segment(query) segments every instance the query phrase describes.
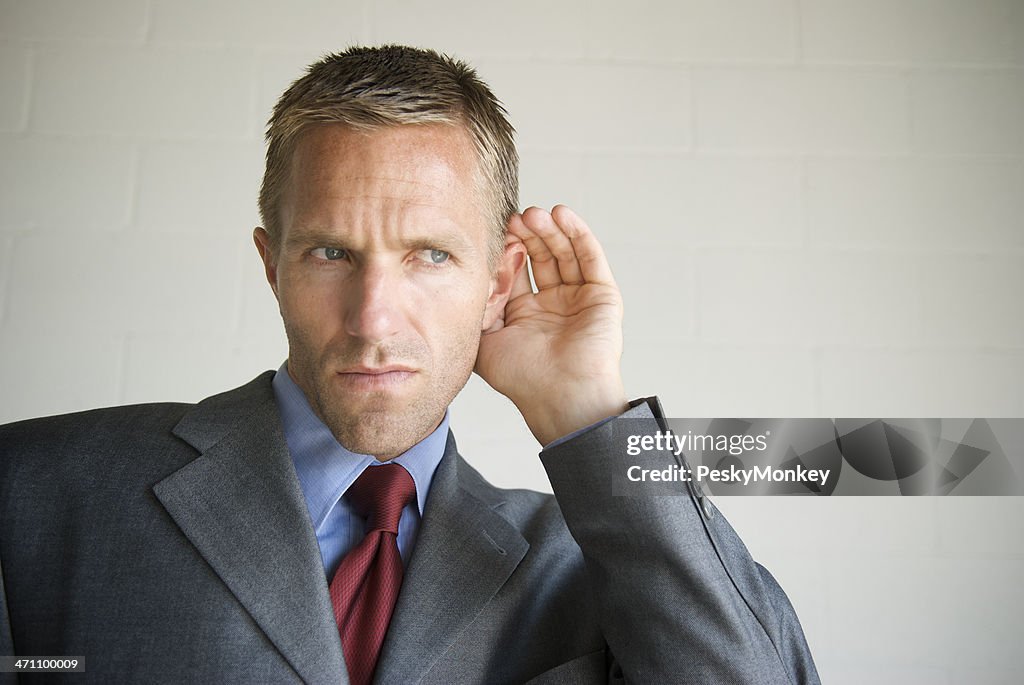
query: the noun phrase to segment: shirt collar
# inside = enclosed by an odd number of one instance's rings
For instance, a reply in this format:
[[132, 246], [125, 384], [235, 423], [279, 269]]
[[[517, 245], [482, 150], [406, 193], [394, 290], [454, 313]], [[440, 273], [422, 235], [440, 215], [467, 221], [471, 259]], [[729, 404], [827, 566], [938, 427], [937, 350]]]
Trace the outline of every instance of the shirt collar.
[[[307, 505], [314, 528], [318, 531], [335, 504], [366, 467], [383, 463], [371, 456], [354, 453], [342, 446], [311, 408], [303, 392], [290, 377], [285, 362], [273, 377], [272, 386], [281, 416], [285, 437]], [[444, 454], [449, 429], [449, 417], [447, 409], [440, 425], [428, 436], [391, 462], [400, 464], [409, 472], [415, 483], [418, 512], [422, 516], [434, 472]]]

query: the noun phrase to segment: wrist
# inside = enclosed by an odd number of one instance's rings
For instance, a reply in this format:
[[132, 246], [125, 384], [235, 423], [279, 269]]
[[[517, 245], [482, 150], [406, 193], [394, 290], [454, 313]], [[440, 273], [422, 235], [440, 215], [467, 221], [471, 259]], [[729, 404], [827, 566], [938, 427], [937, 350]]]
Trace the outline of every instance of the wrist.
[[548, 445], [558, 439], [611, 417], [618, 416], [630, 408], [620, 379], [597, 384], [582, 384], [571, 387], [561, 387], [553, 392], [542, 393], [528, 404], [517, 405], [532, 433], [542, 446]]

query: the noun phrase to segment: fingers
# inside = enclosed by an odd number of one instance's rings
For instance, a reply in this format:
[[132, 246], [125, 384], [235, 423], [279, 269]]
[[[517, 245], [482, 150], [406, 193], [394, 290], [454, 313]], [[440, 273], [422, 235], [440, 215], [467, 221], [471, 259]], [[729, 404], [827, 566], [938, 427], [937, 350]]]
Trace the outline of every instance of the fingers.
[[537, 287], [541, 290], [563, 284], [580, 285], [586, 282], [595, 283], [614, 284], [614, 280], [604, 252], [596, 238], [582, 219], [566, 206], [558, 205], [549, 213], [537, 207], [528, 208], [518, 220], [510, 223], [509, 230], [523, 241], [529, 253]]
[[561, 284], [582, 285], [584, 279], [570, 238], [549, 212], [532, 206], [524, 212], [523, 221], [534, 237], [532, 241], [537, 252], [535, 257], [530, 242], [525, 241], [534, 264], [534, 271], [539, 289]]
[[537, 208], [530, 207], [523, 214], [514, 216], [509, 225], [509, 232], [519, 238], [526, 246], [535, 283], [540, 290], [556, 286], [563, 282], [559, 272], [557, 260], [540, 235], [527, 225], [526, 221], [529, 216], [531, 223], [535, 223], [535, 213], [546, 213]]
[[596, 237], [583, 220], [574, 212], [564, 205], [558, 205], [552, 209], [552, 216], [571, 240], [583, 278], [587, 282], [614, 285], [615, 281], [608, 261], [603, 249]]

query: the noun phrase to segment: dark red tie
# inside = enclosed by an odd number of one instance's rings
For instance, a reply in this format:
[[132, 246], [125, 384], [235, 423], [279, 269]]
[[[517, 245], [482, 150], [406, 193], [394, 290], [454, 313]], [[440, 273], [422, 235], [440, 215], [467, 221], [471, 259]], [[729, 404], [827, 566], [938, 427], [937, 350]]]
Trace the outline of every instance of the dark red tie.
[[334, 612], [339, 628], [346, 663], [352, 685], [368, 685], [371, 681], [402, 582], [403, 568], [397, 544], [398, 523], [403, 509], [416, 493], [412, 476], [400, 465], [388, 464], [366, 468], [346, 493], [354, 509], [367, 517], [367, 532], [363, 540], [345, 555], [335, 573], [329, 587]]

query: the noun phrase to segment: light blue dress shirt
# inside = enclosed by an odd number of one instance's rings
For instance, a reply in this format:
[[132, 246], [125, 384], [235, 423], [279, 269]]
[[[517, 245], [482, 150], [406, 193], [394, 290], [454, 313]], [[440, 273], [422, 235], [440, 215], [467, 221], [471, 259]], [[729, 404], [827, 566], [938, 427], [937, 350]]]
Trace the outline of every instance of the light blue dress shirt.
[[[365, 537], [365, 520], [355, 513], [343, 495], [365, 468], [383, 464], [372, 456], [353, 453], [339, 444], [329, 429], [313, 412], [303, 392], [289, 376], [286, 363], [276, 372], [272, 385], [282, 420], [285, 439], [292, 457], [320, 549], [325, 571], [329, 582], [344, 555]], [[403, 511], [399, 524], [398, 543], [403, 562], [407, 564], [413, 549], [433, 475], [443, 455], [448, 436], [449, 418], [447, 410], [440, 425], [423, 440], [390, 462], [400, 464], [411, 474], [416, 487], [416, 498]]]

